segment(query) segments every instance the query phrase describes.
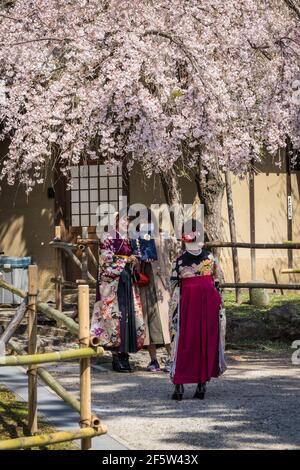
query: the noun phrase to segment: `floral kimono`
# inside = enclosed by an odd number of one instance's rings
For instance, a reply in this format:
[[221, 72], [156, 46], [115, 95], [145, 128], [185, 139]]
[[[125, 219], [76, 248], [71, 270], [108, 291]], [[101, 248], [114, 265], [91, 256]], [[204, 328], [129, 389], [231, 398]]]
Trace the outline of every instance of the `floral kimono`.
[[144, 332], [144, 325], [139, 292], [138, 287], [133, 284], [132, 269], [131, 264], [127, 262], [128, 257], [132, 255], [132, 250], [129, 241], [117, 234], [117, 238], [114, 239], [109, 236], [103, 241], [100, 242], [99, 253], [99, 263], [96, 299], [93, 312], [91, 330], [91, 335], [96, 336], [100, 338], [100, 345], [114, 350], [120, 352], [136, 352], [143, 346], [145, 333]]
[[212, 254], [204, 249], [198, 255], [186, 250], [179, 256], [174, 264], [171, 280], [173, 292], [170, 304], [171, 333], [172, 337], [172, 358], [171, 377], [174, 384], [199, 383], [206, 383], [213, 377], [217, 377], [226, 370], [224, 355], [226, 319], [222, 298], [215, 285], [215, 280], [217, 279], [218, 265]]

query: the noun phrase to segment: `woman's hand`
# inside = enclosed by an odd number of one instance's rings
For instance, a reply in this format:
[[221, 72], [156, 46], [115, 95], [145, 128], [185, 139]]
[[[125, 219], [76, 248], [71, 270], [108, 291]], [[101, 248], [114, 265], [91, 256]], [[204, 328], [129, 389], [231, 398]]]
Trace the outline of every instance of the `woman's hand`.
[[138, 262], [138, 260], [136, 256], [134, 255], [132, 255], [127, 258], [127, 263], [133, 263], [131, 264], [136, 265]]

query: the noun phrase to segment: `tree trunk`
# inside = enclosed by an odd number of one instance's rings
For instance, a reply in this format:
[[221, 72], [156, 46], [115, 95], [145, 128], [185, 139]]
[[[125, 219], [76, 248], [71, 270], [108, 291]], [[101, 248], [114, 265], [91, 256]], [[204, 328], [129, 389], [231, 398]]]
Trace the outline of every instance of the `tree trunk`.
[[[223, 181], [221, 173], [217, 166], [207, 171], [205, 175], [201, 173], [201, 165], [200, 163], [198, 174], [196, 174], [195, 178], [198, 194], [201, 202], [204, 206], [204, 225], [205, 237], [207, 241], [216, 241], [222, 239], [222, 220], [221, 216], [223, 193], [224, 195], [225, 182]], [[212, 250], [215, 256], [219, 259], [221, 250], [219, 247]], [[222, 271], [220, 269], [220, 281], [223, 282], [224, 278]]]
[[175, 212], [171, 215], [172, 223], [178, 239], [181, 239], [183, 225], [184, 219], [183, 209], [182, 192], [179, 182], [178, 176], [176, 172], [176, 168], [173, 167], [172, 169], [165, 173], [161, 175], [161, 180], [164, 193], [166, 201], [170, 208], [172, 208]]
[[164, 193], [167, 204], [171, 206], [174, 204], [182, 204], [182, 192], [179, 184], [178, 177], [176, 173], [176, 170], [177, 169], [173, 168], [168, 172], [161, 175], [161, 180]]
[[201, 167], [195, 178], [198, 194], [201, 202], [204, 206], [204, 215], [205, 219], [204, 223], [205, 233], [208, 241], [212, 241], [221, 240], [221, 217], [222, 201], [224, 192], [225, 184], [222, 178], [220, 171], [217, 169], [210, 170], [204, 175], [201, 174]]

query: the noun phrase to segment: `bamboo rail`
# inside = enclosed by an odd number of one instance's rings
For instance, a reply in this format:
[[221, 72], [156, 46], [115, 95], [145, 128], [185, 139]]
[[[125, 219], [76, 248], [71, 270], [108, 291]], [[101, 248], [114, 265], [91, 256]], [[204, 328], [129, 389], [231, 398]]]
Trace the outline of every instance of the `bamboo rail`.
[[0, 279], [0, 287], [1, 287], [18, 296], [24, 299], [27, 297], [27, 294], [23, 291], [20, 289], [19, 289], [3, 280]]
[[38, 307], [39, 312], [40, 311], [48, 317], [59, 322], [63, 323], [69, 331], [70, 331], [76, 335], [78, 335], [79, 331], [79, 325], [71, 318], [54, 308], [50, 306], [46, 303], [40, 302], [39, 301], [37, 305]]
[[[37, 367], [37, 374], [43, 381], [47, 385], [61, 398], [68, 404], [76, 411], [80, 412], [80, 402], [57, 381], [47, 370], [41, 367]], [[12, 340], [7, 343], [12, 349], [20, 355], [26, 355], [26, 351], [18, 345]]]
[[[37, 369], [37, 374], [40, 379], [50, 388], [67, 404], [74, 410], [80, 414], [80, 402], [72, 393], [68, 391], [61, 385], [59, 381], [52, 376], [47, 370], [39, 366]], [[12, 340], [9, 340], [8, 345], [16, 352], [21, 355], [25, 355], [26, 351]], [[92, 425], [96, 426], [100, 423], [100, 419], [96, 416], [92, 414]]]
[[70, 431], [61, 431], [48, 434], [39, 435], [27, 437], [23, 437], [12, 439], [0, 441], [0, 450], [14, 450], [30, 448], [38, 446], [39, 447], [70, 441], [78, 439], [90, 439], [93, 437], [101, 435], [107, 433], [107, 427], [104, 425], [100, 425], [94, 428], [90, 427], [83, 428]]
[[27, 365], [41, 364], [45, 363], [56, 362], [85, 358], [96, 357], [102, 356], [104, 352], [103, 348], [99, 347], [94, 349], [90, 347], [86, 347], [81, 349], [74, 349], [62, 351], [58, 351], [49, 353], [45, 353], [32, 355], [20, 356], [4, 356], [0, 357], [0, 366]]
[[[62, 323], [74, 334], [78, 335], [79, 329], [79, 325], [72, 319], [68, 317], [64, 314], [58, 310], [50, 306], [46, 303], [38, 302], [37, 305], [39, 311], [40, 311], [50, 318]], [[27, 297], [25, 292], [4, 281], [0, 279], [0, 287], [2, 287], [24, 299]]]
[[[69, 257], [74, 263], [81, 271], [82, 272], [86, 270], [85, 266], [84, 265], [80, 260], [73, 252], [73, 250], [78, 249], [78, 244], [74, 244], [66, 243], [62, 241], [57, 241], [57, 240], [49, 243], [53, 248], [57, 249], [61, 249], [65, 251]], [[86, 276], [89, 281], [94, 284], [96, 284], [96, 280], [88, 270], [86, 272]]]

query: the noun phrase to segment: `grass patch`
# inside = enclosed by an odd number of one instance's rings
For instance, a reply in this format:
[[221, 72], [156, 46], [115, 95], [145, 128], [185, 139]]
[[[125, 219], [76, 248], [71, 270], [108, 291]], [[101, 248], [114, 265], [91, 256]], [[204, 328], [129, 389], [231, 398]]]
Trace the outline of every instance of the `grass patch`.
[[255, 351], [259, 352], [280, 353], [285, 353], [289, 352], [290, 354], [293, 350], [291, 348], [291, 342], [278, 341], [264, 340], [258, 340], [250, 338], [246, 340], [241, 340], [234, 343], [229, 343], [231, 342], [226, 343], [226, 350], [234, 350]]
[[[13, 393], [0, 384], [0, 440], [12, 439], [18, 437], [29, 436], [26, 432], [28, 409], [27, 403], [17, 399]], [[64, 442], [66, 443], [55, 444], [40, 448], [32, 448], [35, 450], [80, 450], [73, 442]], [[39, 417], [38, 421], [39, 433], [49, 433], [57, 431], [42, 417]]]
[[248, 292], [243, 291], [241, 296], [242, 302], [239, 306], [235, 302], [235, 292], [225, 292], [224, 297], [224, 301], [227, 314], [236, 317], [260, 317], [261, 315], [266, 313], [274, 307], [278, 307], [290, 304], [293, 304], [296, 308], [296, 310], [300, 317], [300, 296], [295, 294], [288, 294], [282, 295], [274, 294], [270, 294], [270, 302], [268, 306], [264, 307], [258, 307], [250, 304]]

